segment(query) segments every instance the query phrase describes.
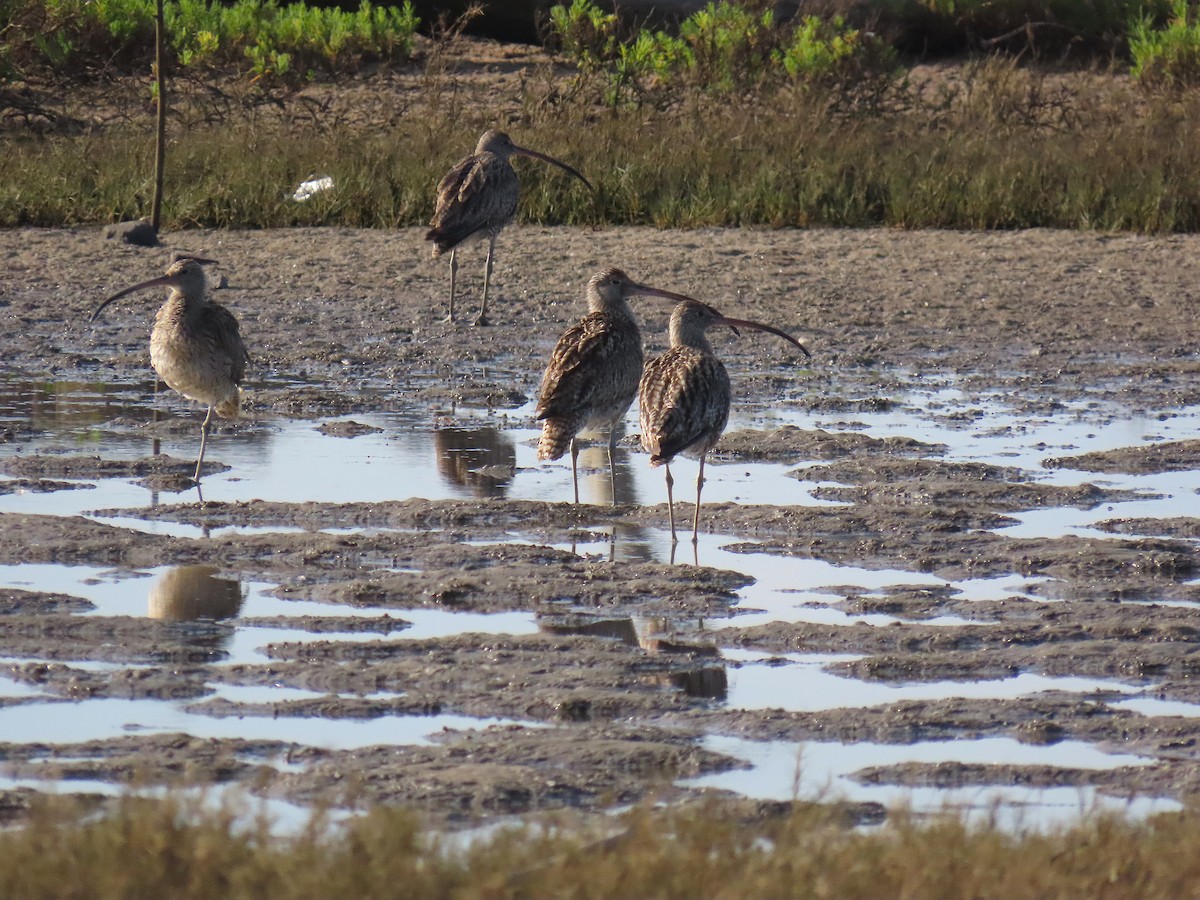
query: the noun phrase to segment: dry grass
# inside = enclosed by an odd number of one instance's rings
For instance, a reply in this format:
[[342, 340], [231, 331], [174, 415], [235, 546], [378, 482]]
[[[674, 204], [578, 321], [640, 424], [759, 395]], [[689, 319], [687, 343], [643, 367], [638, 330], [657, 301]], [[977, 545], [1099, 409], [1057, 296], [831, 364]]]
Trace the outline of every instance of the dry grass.
[[399, 809], [378, 808], [342, 827], [332, 829], [318, 814], [303, 833], [287, 838], [271, 837], [265, 821], [247, 823], [229, 810], [203, 812], [185, 802], [124, 799], [103, 818], [85, 817], [79, 806], [64, 800], [39, 803], [23, 826], [0, 832], [0, 896], [19, 898], [306, 898], [329, 897], [416, 898], [756, 898], [773, 897], [899, 898], [916, 897], [1027, 898], [1179, 898], [1200, 893], [1200, 861], [1192, 849], [1200, 835], [1200, 818], [1190, 813], [1165, 815], [1143, 825], [1095, 814], [1072, 828], [1044, 834], [1012, 835], [987, 826], [969, 827], [952, 816], [921, 824], [902, 815], [872, 831], [852, 830], [834, 808], [797, 804], [790, 814], [746, 819], [715, 803], [681, 810], [642, 809], [614, 821], [607, 836], [587, 827], [559, 823], [495, 830], [465, 846], [423, 831], [416, 817]]

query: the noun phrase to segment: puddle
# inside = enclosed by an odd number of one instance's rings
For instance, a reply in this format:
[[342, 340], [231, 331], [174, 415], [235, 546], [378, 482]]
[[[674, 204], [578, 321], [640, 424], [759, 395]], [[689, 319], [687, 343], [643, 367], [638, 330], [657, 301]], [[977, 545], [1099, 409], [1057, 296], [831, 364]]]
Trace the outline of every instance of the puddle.
[[949, 681], [902, 684], [864, 681], [835, 674], [825, 669], [831, 662], [854, 659], [845, 655], [791, 654], [763, 658], [763, 654], [726, 649], [722, 656], [733, 661], [744, 661], [743, 665], [728, 669], [728, 691], [726, 702], [730, 708], [745, 710], [775, 709], [804, 712], [843, 708], [878, 706], [905, 701], [953, 698], [974, 699], [1013, 699], [1048, 691], [1062, 691], [1081, 694], [1100, 692], [1117, 693], [1136, 693], [1143, 688], [1119, 682], [1075, 677], [1050, 677], [1025, 672], [1009, 678], [962, 682]]
[[752, 427], [770, 428], [791, 425], [801, 428], [834, 431], [865, 431], [877, 438], [907, 437], [931, 444], [945, 444], [949, 460], [982, 462], [1040, 472], [1050, 483], [1073, 484], [1092, 479], [1095, 475], [1071, 470], [1044, 470], [1042, 460], [1157, 442], [1190, 439], [1200, 432], [1200, 408], [1175, 409], [1162, 416], [1155, 410], [1139, 414], [1117, 404], [1101, 404], [1091, 400], [1060, 402], [1054, 415], [1015, 413], [1004, 393], [967, 394], [955, 388], [933, 388], [904, 394], [889, 411], [811, 412], [780, 404], [753, 412], [743, 409], [733, 421]]
[[996, 533], [1020, 538], [1055, 538], [1068, 535], [1112, 539], [1114, 535], [1091, 527], [1110, 518], [1195, 516], [1200, 472], [1173, 472], [1138, 475], [1086, 472], [1067, 468], [1045, 469], [1043, 461], [1146, 444], [1193, 439], [1200, 431], [1200, 406], [1160, 413], [1132, 414], [1127, 408], [1088, 400], [1059, 404], [1062, 409], [1053, 416], [1013, 414], [1004, 394], [967, 395], [951, 387], [906, 394], [890, 412], [814, 413], [778, 405], [741, 419], [747, 427], [767, 428], [785, 426], [832, 431], [864, 431], [877, 438], [904, 437], [946, 446], [946, 462], [978, 462], [1021, 468], [1037, 481], [1069, 487], [1089, 482], [1107, 488], [1142, 492], [1147, 498], [1101, 505], [1093, 509], [1051, 508], [1011, 514], [1018, 524], [995, 529]]
[[0, 698], [8, 699], [46, 696], [44, 692], [40, 690], [35, 686], [8, 678], [0, 669]]
[[[261, 663], [268, 659], [261, 649], [269, 644], [324, 640], [369, 641], [383, 638], [415, 640], [475, 633], [520, 635], [538, 633], [536, 615], [524, 612], [477, 613], [428, 608], [406, 609], [353, 606], [275, 596], [276, 583], [242, 581], [222, 576], [215, 567], [199, 565], [157, 568], [143, 571], [49, 564], [0, 565], [0, 586], [34, 589], [82, 597], [95, 604], [95, 609], [80, 615], [148, 617], [176, 621], [233, 619], [234, 633], [220, 640], [224, 664]], [[240, 624], [237, 620], [302, 616], [380, 619], [385, 627], [377, 630], [341, 632]], [[207, 634], [199, 638], [207, 646], [213, 639]]]
[[339, 718], [333, 726], [328, 719], [284, 716], [215, 716], [183, 708], [196, 701], [181, 703], [142, 699], [103, 698], [47, 703], [28, 703], [0, 708], [0, 731], [6, 741], [61, 744], [111, 739], [134, 733], [182, 733], [204, 739], [230, 739], [276, 741], [329, 749], [355, 749], [384, 744], [427, 744], [442, 730], [473, 730], [495, 725], [518, 725], [514, 720], [495, 718], [475, 718], [459, 715], [402, 715], [373, 718]]
[[[536, 460], [537, 427], [519, 411], [485, 423], [445, 426], [426, 415], [401, 410], [311, 421], [272, 418], [244, 419], [231, 431], [213, 433], [207, 457], [232, 468], [204, 478], [203, 497], [206, 501], [365, 502], [421, 497], [429, 500], [503, 497], [518, 500], [563, 500], [572, 494], [569, 462], [544, 463]], [[195, 420], [195, 434], [183, 429], [157, 437], [138, 432], [138, 425], [152, 419], [151, 398], [135, 386], [63, 384], [56, 401], [76, 411], [58, 418], [31, 414], [27, 405], [0, 406], [0, 421], [24, 420], [40, 433], [22, 446], [22, 452], [66, 452], [117, 459], [136, 459], [158, 452], [192, 460], [198, 448], [200, 413], [169, 395], [158, 400], [164, 416], [181, 421]], [[177, 494], [158, 494], [123, 478], [74, 479], [94, 489], [0, 495], [0, 511], [79, 516], [92, 509], [132, 507], [196, 500], [194, 489]], [[786, 466], [754, 463], [709, 466], [705, 500], [751, 504], [773, 503], [826, 505], [810, 495], [816, 484], [785, 477]], [[666, 502], [662, 472], [650, 469], [642, 456], [619, 446], [614, 455], [616, 500], [623, 505]], [[579, 458], [581, 500], [609, 506], [614, 496], [606, 446], [585, 446]], [[319, 426], [348, 421], [360, 422], [370, 430], [351, 438], [322, 433]], [[144, 522], [139, 527], [156, 533], [195, 536], [199, 528]], [[42, 393], [45, 386], [8, 384], [10, 394]], [[696, 462], [683, 459], [678, 477], [694, 479]], [[100, 427], [118, 418], [132, 422], [127, 428]]]
[[[847, 595], [881, 596], [884, 589], [899, 586], [954, 589], [958, 598], [974, 601], [1006, 599], [1026, 596], [1029, 588], [1048, 578], [1013, 575], [998, 578], [952, 581], [931, 574], [893, 569], [873, 569], [833, 564], [823, 560], [730, 550], [730, 546], [745, 546], [754, 542], [735, 536], [701, 532], [694, 555], [690, 541], [672, 546], [669, 529], [638, 528], [634, 539], [622, 528], [608, 540], [553, 545], [557, 548], [597, 558], [684, 563], [746, 573], [757, 581], [737, 591], [739, 602], [731, 608], [733, 618], [709, 620], [707, 628], [750, 627], [780, 622], [838, 625], [864, 624], [882, 627], [900, 624], [905, 620], [883, 613], [848, 613], [833, 606], [844, 601]], [[920, 619], [921, 626], [950, 627], [987, 624], [952, 614]], [[593, 531], [614, 533], [606, 525]], [[521, 538], [510, 542], [532, 543]]]
[[1138, 491], [1150, 496], [1146, 499], [1102, 504], [1091, 510], [1076, 509], [1067, 507], [1011, 513], [1017, 524], [995, 529], [995, 533], [1016, 538], [1052, 538], [1070, 535], [1107, 539], [1137, 537], [1138, 535], [1118, 535], [1092, 527], [1099, 523], [1116, 518], [1138, 518], [1167, 519], [1177, 517], [1194, 517], [1200, 509], [1200, 471], [1185, 471], [1140, 475], [1091, 474], [1087, 479], [1098, 485], [1117, 489]]
[[1006, 737], [966, 741], [923, 742], [906, 745], [769, 742], [753, 742], [726, 736], [711, 736], [704, 741], [706, 748], [746, 761], [751, 767], [684, 780], [686, 786], [728, 790], [754, 799], [843, 799], [855, 802], [876, 802], [889, 806], [904, 804], [916, 812], [933, 813], [955, 808], [975, 822], [994, 820], [1004, 828], [1050, 827], [1075, 821], [1084, 813], [1101, 809], [1118, 810], [1133, 818], [1182, 809], [1182, 804], [1163, 798], [1118, 799], [1088, 787], [1027, 788], [1009, 785], [979, 786], [951, 789], [861, 783], [852, 776], [864, 768], [912, 762], [933, 763], [952, 762], [1005, 765], [1035, 765], [1091, 770], [1150, 765], [1154, 760], [1136, 755], [1104, 753], [1085, 743], [1066, 741], [1051, 745], [1027, 745]]
[[[502, 498], [558, 501], [570, 497], [570, 464], [538, 462], [535, 449], [538, 433], [525, 406], [501, 416], [460, 416], [459, 423], [447, 426], [428, 414], [404, 410], [311, 421], [264, 418], [242, 421], [233, 432], [215, 434], [209, 453], [232, 469], [205, 478], [203, 499], [222, 501], [257, 499], [286, 502], [368, 502], [377, 500]], [[1159, 496], [1087, 509], [1052, 508], [1015, 514], [1018, 523], [996, 530], [1011, 537], [1114, 536], [1091, 527], [1107, 518], [1191, 515], [1200, 485], [1200, 472], [1132, 476], [1043, 469], [1045, 459], [1157, 441], [1186, 439], [1200, 432], [1200, 409], [1139, 416], [1088, 401], [1066, 405], [1053, 416], [1017, 415], [1008, 410], [1003, 394], [968, 397], [951, 387], [909, 393], [888, 412], [812, 413], [781, 405], [735, 408], [729, 428], [794, 426], [809, 429], [868, 431], [873, 437], [902, 436], [948, 447], [946, 461], [976, 461], [1023, 468], [1040, 481], [1071, 486], [1085, 481]], [[67, 451], [111, 458], [138, 458], [160, 450], [185, 459], [194, 457], [198, 437], [184, 429], [157, 439], [138, 429], [154, 415], [148, 381], [134, 385], [0, 382], [0, 421], [22, 422], [39, 433], [25, 450]], [[833, 505], [811, 495], [823, 483], [784, 477], [795, 465], [712, 462], [708, 468], [704, 500], [744, 504]], [[607, 448], [586, 445], [580, 455], [581, 499], [606, 506], [615, 499], [621, 504], [656, 504], [666, 501], [662, 473], [646, 466], [643, 455], [619, 446], [614, 456], [615, 486], [609, 476]], [[79, 515], [92, 509], [132, 507], [196, 499], [192, 491], [158, 495], [126, 479], [86, 479], [92, 490], [0, 495], [0, 511]], [[157, 401], [162, 416], [199, 423], [199, 413], [168, 393]], [[192, 536], [202, 533], [195, 526], [126, 520], [117, 524], [157, 533]], [[324, 434], [317, 426], [351, 420], [375, 429], [351, 438]], [[674, 465], [678, 485], [694, 482], [696, 461], [682, 458]], [[636, 418], [629, 416], [627, 427], [636, 432]], [[388, 476], [403, 470], [403, 480]]]
[[1111, 702], [1106, 705], [1114, 709], [1131, 711], [1148, 717], [1170, 717], [1174, 716], [1194, 718], [1200, 716], [1200, 704], [1160, 699], [1148, 697], [1139, 697], [1116, 702]]

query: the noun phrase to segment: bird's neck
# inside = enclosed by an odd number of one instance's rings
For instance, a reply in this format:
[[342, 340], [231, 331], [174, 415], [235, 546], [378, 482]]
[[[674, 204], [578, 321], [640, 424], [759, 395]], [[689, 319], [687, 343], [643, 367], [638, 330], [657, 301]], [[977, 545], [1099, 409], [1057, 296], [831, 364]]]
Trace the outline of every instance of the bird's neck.
[[713, 349], [709, 341], [705, 329], [690, 327], [687, 323], [681, 324], [673, 321], [670, 326], [670, 342], [672, 347], [688, 347], [706, 354], [713, 354]]
[[614, 300], [606, 300], [597, 293], [588, 292], [588, 313], [606, 312], [611, 315], [634, 321], [633, 311], [624, 297]]
[[159, 312], [159, 318], [169, 320], [181, 324], [192, 325], [199, 319], [204, 303], [203, 299], [199, 299], [187, 296], [179, 290], [172, 290]]

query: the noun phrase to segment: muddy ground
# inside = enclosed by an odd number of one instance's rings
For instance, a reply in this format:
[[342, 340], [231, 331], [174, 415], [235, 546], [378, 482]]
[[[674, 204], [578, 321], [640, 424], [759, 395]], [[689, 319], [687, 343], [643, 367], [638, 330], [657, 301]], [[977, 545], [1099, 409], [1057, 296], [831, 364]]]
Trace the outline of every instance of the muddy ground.
[[[158, 274], [174, 249], [214, 257], [229, 286], [214, 295], [237, 314], [253, 357], [244, 420], [217, 431], [209, 471], [221, 470], [220, 435], [290, 417], [313, 421], [408, 406], [446, 423], [460, 406], [511, 412], [531, 399], [553, 340], [580, 314], [584, 282], [602, 265], [618, 264], [639, 280], [704, 299], [730, 314], [770, 322], [802, 338], [814, 354], [810, 363], [767, 335], [718, 336], [714, 342], [733, 373], [735, 402], [819, 410], [845, 417], [846, 431], [742, 430], [726, 434], [718, 459], [820, 465], [804, 472], [843, 507], [706, 506], [704, 528], [753, 540], [745, 549], [960, 579], [1017, 573], [1046, 578], [1024, 597], [982, 602], [916, 584], [876, 596], [843, 589], [845, 611], [887, 613], [905, 621], [893, 627], [780, 624], [727, 630], [720, 643], [770, 652], [861, 653], [838, 669], [859, 678], [893, 681], [991, 679], [1024, 672], [1116, 678], [1154, 687], [1154, 697], [1200, 702], [1200, 620], [1194, 608], [1156, 603], [1200, 600], [1198, 517], [1106, 522], [1111, 538], [1018, 539], [991, 532], [1017, 512], [1055, 506], [1096, 507], [1128, 496], [1103, 485], [1103, 475], [1200, 467], [1200, 439], [1052, 462], [1096, 475], [1096, 484], [1050, 486], [1018, 468], [944, 461], [942, 445], [855, 433], [855, 414], [890, 409], [908, 389], [941, 380], [977, 397], [996, 395], [1031, 417], [1080, 402], [1114, 418], [1200, 405], [1200, 238], [1062, 233], [585, 229], [511, 227], [498, 243], [492, 328], [446, 323], [447, 264], [430, 259], [419, 228], [380, 233], [333, 229], [168, 234], [164, 249], [136, 249], [106, 240], [99, 229], [0, 231], [4, 380], [130, 382], [147, 379], [147, 336], [158, 296], [129, 297], [90, 326], [88, 315], [110, 292]], [[220, 715], [359, 717], [446, 711], [532, 723], [445, 734], [434, 746], [384, 746], [345, 753], [276, 743], [133, 735], [64, 746], [0, 743], [0, 755], [15, 776], [242, 783], [249, 790], [309, 803], [404, 802], [451, 822], [563, 807], [594, 811], [649, 798], [683, 799], [675, 780], [735, 764], [699, 746], [699, 735], [717, 732], [754, 739], [887, 741], [1009, 736], [1034, 744], [1078, 739], [1157, 758], [1158, 764], [1099, 772], [1048, 767], [912, 765], [863, 773], [863, 779], [908, 784], [1090, 784], [1117, 795], [1147, 793], [1187, 800], [1200, 786], [1197, 719], [1143, 716], [1108, 706], [1121, 695], [1046, 693], [1017, 700], [944, 700], [812, 713], [730, 711], [721, 705], [729, 666], [704, 623], [734, 615], [745, 575], [695, 566], [686, 543], [677, 564], [614, 561], [553, 549], [596, 530], [666, 526], [666, 504], [606, 507], [490, 499], [339, 504], [201, 503], [184, 490], [176, 503], [104, 514], [206, 525], [212, 536], [181, 539], [91, 521], [12, 513], [0, 516], [0, 564], [30, 561], [138, 567], [203, 563], [240, 578], [278, 583], [280, 595], [328, 602], [329, 616], [288, 620], [314, 632], [378, 629], [378, 641], [273, 645], [266, 665], [221, 665], [237, 604], [150, 618], [80, 617], [87, 600], [33, 591], [0, 590], [0, 657], [15, 659], [6, 675], [69, 701], [85, 697], [170, 697]], [[185, 488], [190, 460], [149, 457], [135, 462], [29, 451], [40, 425], [8, 421], [0, 448], [1, 489], [55, 491], [77, 486], [62, 479], [145, 478], [164, 490]], [[536, 612], [540, 634], [404, 641], [402, 620], [338, 616], [338, 606]], [[208, 699], [212, 684], [275, 684], [329, 693], [322, 699], [250, 706]], [[638, 300], [648, 353], [663, 348], [667, 306]], [[478, 299], [482, 253], [464, 253], [462, 307]], [[222, 534], [223, 525], [299, 527], [287, 533]], [[656, 620], [657, 637], [636, 634], [632, 618]], [[515, 534], [534, 539], [530, 546], [483, 543]], [[102, 675], [77, 664], [97, 660], [120, 664]], [[947, 613], [969, 620], [957, 626], [923, 624]]]

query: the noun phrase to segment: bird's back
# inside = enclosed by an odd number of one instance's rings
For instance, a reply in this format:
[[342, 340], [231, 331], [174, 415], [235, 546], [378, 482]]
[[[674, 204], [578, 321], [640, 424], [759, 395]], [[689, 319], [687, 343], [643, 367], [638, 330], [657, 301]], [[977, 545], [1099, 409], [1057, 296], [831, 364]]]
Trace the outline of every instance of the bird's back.
[[451, 249], [478, 232], [501, 229], [515, 215], [519, 193], [519, 180], [508, 161], [490, 152], [466, 157], [447, 173], [438, 185], [435, 212], [425, 239], [435, 243], [434, 257]]
[[629, 409], [637, 392], [643, 361], [640, 332], [631, 318], [605, 310], [588, 314], [559, 338], [543, 376], [535, 417], [545, 422], [542, 441], [539, 445], [539, 458], [553, 459], [560, 457], [576, 433], [589, 425], [613, 424]]
[[723, 432], [727, 422], [731, 399], [730, 381], [725, 367], [715, 355], [685, 346], [676, 346], [647, 364], [640, 385], [640, 419], [642, 448], [651, 454], [651, 465], [656, 466], [669, 461], [677, 454], [693, 446], [706, 450], [715, 444]]

